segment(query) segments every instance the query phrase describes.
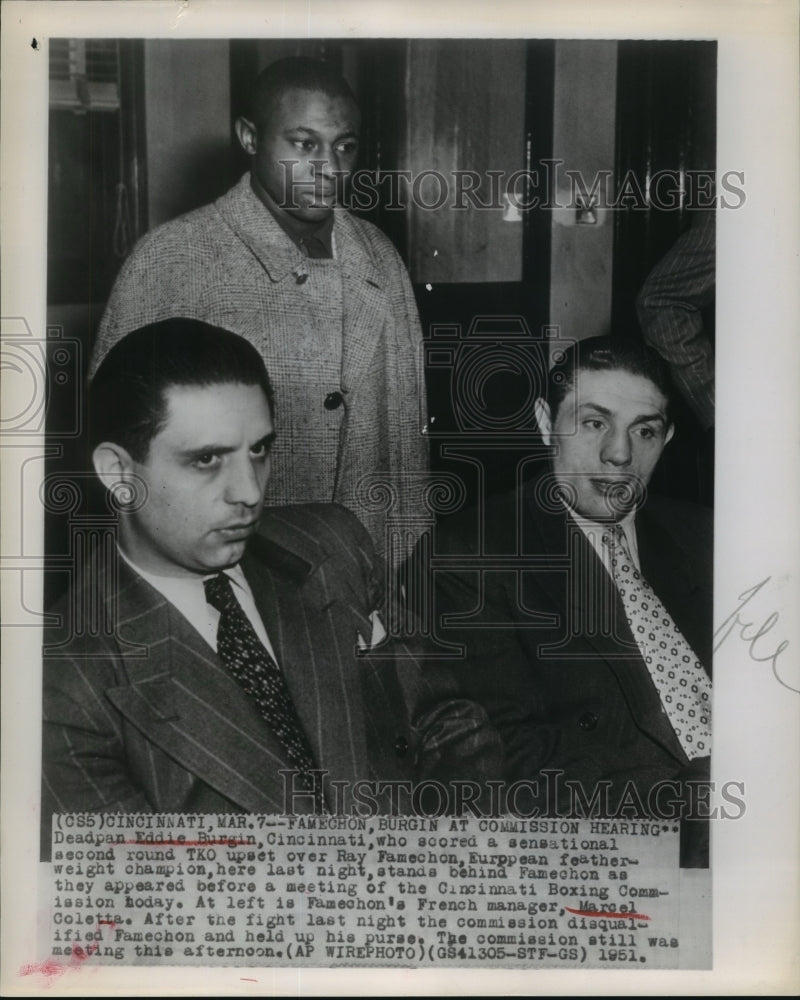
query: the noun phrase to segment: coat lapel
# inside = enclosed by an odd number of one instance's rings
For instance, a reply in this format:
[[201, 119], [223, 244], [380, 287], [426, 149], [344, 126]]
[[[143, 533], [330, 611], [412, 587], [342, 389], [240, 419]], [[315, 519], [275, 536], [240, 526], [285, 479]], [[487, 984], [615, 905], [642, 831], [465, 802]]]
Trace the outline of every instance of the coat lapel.
[[376, 266], [368, 249], [346, 210], [340, 209], [336, 211], [334, 231], [335, 255], [341, 266], [344, 285], [344, 314], [342, 356], [342, 389], [352, 393], [362, 382], [370, 370], [379, 342], [386, 361], [396, 356], [396, 350], [393, 345], [386, 344], [386, 317], [393, 313], [384, 288], [386, 278]]
[[289, 278], [292, 272], [303, 265], [305, 258], [301, 251], [281, 228], [251, 188], [249, 174], [245, 174], [237, 185], [219, 199], [215, 204], [227, 225], [233, 230], [260, 263], [272, 282], [279, 282]]
[[[392, 313], [384, 288], [385, 280], [346, 209], [336, 209], [333, 234], [334, 256], [342, 271], [342, 279], [345, 284], [341, 384], [344, 392], [354, 392], [369, 371], [378, 345], [383, 340], [386, 316]], [[272, 282], [293, 280], [293, 272], [305, 265], [306, 259], [250, 188], [249, 175], [245, 175], [233, 189], [217, 201], [216, 205], [226, 223], [233, 229], [259, 262]]]

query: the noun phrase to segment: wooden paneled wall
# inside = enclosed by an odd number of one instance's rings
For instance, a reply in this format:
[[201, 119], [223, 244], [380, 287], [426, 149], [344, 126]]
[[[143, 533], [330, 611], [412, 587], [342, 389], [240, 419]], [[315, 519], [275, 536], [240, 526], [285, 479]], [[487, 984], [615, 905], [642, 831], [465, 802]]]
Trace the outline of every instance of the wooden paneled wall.
[[563, 337], [578, 339], [608, 333], [611, 321], [613, 246], [613, 217], [609, 211], [594, 212], [594, 225], [577, 224], [573, 195], [566, 171], [579, 171], [589, 191], [595, 180], [604, 170], [613, 174], [615, 163], [615, 119], [617, 42], [571, 40], [556, 42], [553, 123], [553, 156], [564, 163], [558, 166], [557, 203], [566, 207], [553, 209], [551, 242], [550, 324], [559, 326]]
[[[522, 274], [522, 223], [503, 221], [503, 208], [453, 207], [462, 204], [469, 207], [468, 198], [458, 196], [454, 171], [476, 171], [483, 180], [477, 196], [482, 203], [491, 202], [487, 171], [502, 171], [509, 175], [524, 168], [525, 41], [415, 40], [409, 42], [406, 78], [407, 134], [400, 166], [417, 177], [427, 171], [438, 171], [445, 179], [448, 198], [442, 207], [429, 210], [411, 201], [408, 212], [409, 264], [412, 282], [425, 283], [520, 281]], [[441, 184], [431, 177], [419, 186], [419, 193], [427, 204], [435, 204], [441, 194]]]
[[173, 40], [151, 39], [145, 42], [145, 71], [144, 75], [148, 211], [148, 223], [150, 228], [217, 198], [231, 184], [232, 126], [230, 111], [229, 41], [224, 40]]

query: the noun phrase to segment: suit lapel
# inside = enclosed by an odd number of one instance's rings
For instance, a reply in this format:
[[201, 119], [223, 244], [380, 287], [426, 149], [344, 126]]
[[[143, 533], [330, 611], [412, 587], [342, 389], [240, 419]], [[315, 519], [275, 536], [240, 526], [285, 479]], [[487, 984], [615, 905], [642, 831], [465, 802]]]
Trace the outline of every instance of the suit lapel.
[[256, 537], [242, 564], [289, 689], [302, 725], [311, 745], [318, 766], [327, 771], [329, 780], [354, 781], [369, 776], [360, 672], [354, 654], [357, 641], [355, 619], [340, 580], [334, 578], [328, 560], [313, 565], [287, 553], [274, 543], [262, 537]]
[[[563, 565], [558, 585], [540, 588], [559, 613], [564, 640], [560, 653], [561, 657], [577, 656], [599, 658], [616, 663], [620, 661], [641, 661], [639, 650], [630, 632], [616, 588], [589, 540], [565, 512], [543, 511], [537, 504], [534, 517], [528, 518], [529, 537], [526, 542], [527, 551], [545, 553], [551, 565]], [[536, 499], [529, 494], [528, 503], [536, 505]]]
[[711, 672], [710, 629], [704, 634], [706, 624], [697, 609], [702, 602], [702, 585], [697, 573], [693, 571], [694, 553], [686, 551], [672, 532], [668, 531], [645, 507], [637, 515], [637, 535], [642, 573], [669, 612], [676, 624], [710, 676]]
[[289, 766], [280, 745], [265, 724], [252, 703], [199, 634], [165, 598], [126, 568], [127, 583], [120, 593], [121, 618], [120, 633], [127, 640], [148, 646], [148, 657], [129, 661], [127, 670], [128, 682], [108, 691], [108, 697], [129, 721], [182, 767], [245, 810], [255, 812], [283, 811], [283, 786], [278, 770]]
[[566, 639], [542, 653], [564, 660], [564, 669], [569, 669], [569, 658], [602, 660], [614, 675], [639, 727], [671, 754], [683, 761], [686, 757], [667, 718], [629, 626], [617, 589], [592, 545], [577, 525], [570, 521], [566, 512], [544, 511], [532, 488], [526, 495], [530, 515], [524, 521], [526, 551], [546, 553], [554, 561], [569, 559], [567, 573], [560, 585], [546, 588], [547, 597], [561, 616], [561, 633]]

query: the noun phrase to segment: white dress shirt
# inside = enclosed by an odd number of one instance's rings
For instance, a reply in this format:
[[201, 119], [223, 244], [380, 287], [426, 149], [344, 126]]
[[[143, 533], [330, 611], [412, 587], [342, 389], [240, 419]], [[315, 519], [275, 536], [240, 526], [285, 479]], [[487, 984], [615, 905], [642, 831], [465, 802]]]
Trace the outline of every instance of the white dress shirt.
[[[602, 536], [609, 529], [606, 523], [593, 521], [583, 517], [569, 507], [570, 516], [590, 542], [607, 571], [613, 578], [613, 574], [610, 557], [607, 547], [602, 544]], [[623, 530], [631, 558], [636, 569], [640, 571], [640, 565], [635, 526], [635, 512], [631, 510], [619, 523]]]
[[[153, 574], [138, 567], [119, 549], [121, 556], [136, 573], [152, 586], [183, 615], [216, 653], [217, 647], [217, 634], [220, 616], [219, 611], [207, 602], [203, 582], [215, 574], [176, 577]], [[277, 659], [254, 600], [251, 589], [239, 564], [224, 571], [231, 582], [233, 592], [260, 640], [277, 663]]]

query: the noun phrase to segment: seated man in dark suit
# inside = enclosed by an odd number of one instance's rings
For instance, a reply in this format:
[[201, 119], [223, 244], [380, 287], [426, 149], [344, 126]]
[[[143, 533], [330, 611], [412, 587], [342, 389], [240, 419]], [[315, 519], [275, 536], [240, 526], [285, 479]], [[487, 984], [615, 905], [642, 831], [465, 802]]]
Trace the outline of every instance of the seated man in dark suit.
[[[600, 336], [577, 343], [548, 374], [547, 398], [537, 400], [536, 413], [545, 444], [552, 446], [552, 462], [544, 472], [512, 494], [490, 500], [482, 512], [458, 515], [438, 527], [433, 544], [435, 607], [438, 641], [461, 644], [464, 659], [455, 668], [462, 696], [481, 702], [504, 742], [506, 781], [523, 781], [538, 812], [627, 816], [644, 814], [686, 818], [690, 810], [688, 778], [707, 779], [711, 736], [710, 676], [712, 632], [712, 525], [708, 510], [647, 495], [647, 484], [671, 435], [669, 373], [660, 356], [639, 342]], [[707, 853], [707, 823], [686, 823], [683, 862], [702, 865]]]
[[44, 660], [44, 814], [78, 811], [260, 812], [351, 811], [354, 782], [414, 779], [424, 772], [427, 751], [441, 762], [448, 749], [425, 743], [426, 720], [416, 711], [426, 701], [432, 726], [444, 706], [460, 735], [452, 744], [459, 759], [481, 754], [485, 716], [417, 689], [411, 662], [358, 654], [381, 639], [379, 576], [369, 536], [355, 516], [336, 504], [314, 504], [272, 508], [261, 518], [273, 439], [280, 431], [267, 372], [257, 350], [242, 337], [195, 320], [173, 319], [139, 329], [118, 342], [103, 361], [90, 390], [90, 430], [94, 468], [119, 510], [118, 547], [97, 559], [101, 569], [73, 587], [58, 610], [61, 627], [46, 637]]

